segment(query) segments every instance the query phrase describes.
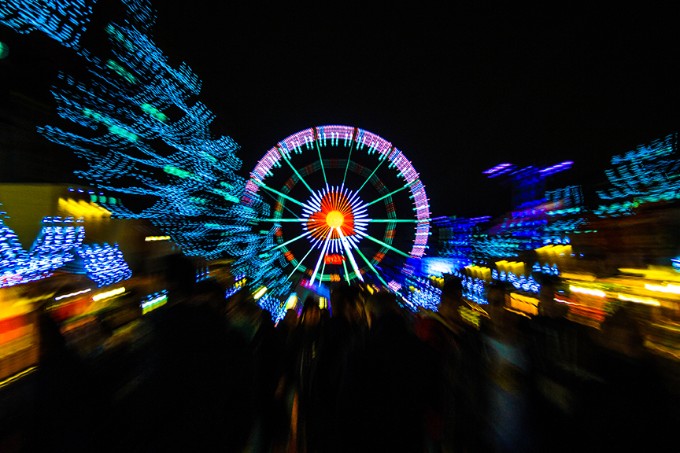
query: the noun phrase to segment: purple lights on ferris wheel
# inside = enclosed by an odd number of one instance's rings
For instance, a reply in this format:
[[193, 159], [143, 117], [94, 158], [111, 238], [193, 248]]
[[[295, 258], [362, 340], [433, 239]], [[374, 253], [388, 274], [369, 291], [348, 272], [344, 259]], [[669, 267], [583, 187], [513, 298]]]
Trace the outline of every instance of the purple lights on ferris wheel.
[[[276, 229], [279, 235], [271, 250], [280, 250], [292, 268], [289, 278], [296, 272], [324, 281], [363, 279], [363, 274], [368, 272], [387, 286], [376, 266], [388, 252], [405, 258], [420, 258], [425, 255], [430, 234], [430, 205], [425, 189], [418, 173], [406, 156], [390, 142], [371, 132], [352, 126], [330, 124], [302, 130], [287, 137], [268, 150], [255, 166], [246, 185], [245, 199], [254, 199], [259, 191], [268, 191], [280, 200], [273, 216], [261, 221], [279, 224]], [[329, 223], [329, 215], [336, 211], [344, 215], [341, 210], [328, 208], [328, 202], [320, 203], [323, 197], [334, 198], [347, 198], [353, 214], [352, 230], [337, 229], [338, 238], [332, 236], [334, 226]], [[294, 173], [312, 194], [311, 202], [302, 200], [287, 186], [278, 190], [276, 181], [266, 182], [278, 168], [284, 168], [284, 173]], [[401, 182], [389, 188], [378, 179], [375, 183], [371, 179], [379, 168], [385, 173], [393, 172]], [[334, 166], [333, 155], [326, 152], [326, 147], [345, 148], [347, 152], [343, 170]], [[341, 269], [327, 268], [326, 254], [344, 255], [350, 265]], [[406, 211], [406, 217], [398, 218], [395, 211], [395, 201], [391, 198], [398, 193], [403, 193], [397, 200], [406, 205], [406, 195], [410, 200], [411, 212]], [[297, 257], [288, 245], [305, 238], [309, 239], [308, 252]], [[374, 166], [370, 176], [355, 169], [358, 163], [364, 161], [361, 154], [374, 156], [378, 161], [364, 160]], [[411, 228], [399, 227], [400, 235], [411, 229], [411, 243], [404, 241], [393, 243], [395, 228], [398, 223], [409, 225]], [[365, 203], [354, 198], [369, 181], [375, 190], [370, 195], [366, 189], [363, 195], [371, 198]], [[325, 224], [330, 225], [329, 233], [315, 236], [311, 233], [321, 228], [328, 228]], [[297, 236], [285, 234], [295, 231], [294, 224], [301, 224], [302, 233]], [[372, 235], [383, 230], [380, 224], [386, 224], [382, 239]], [[380, 246], [376, 251], [366, 247], [367, 241]], [[355, 173], [359, 178], [345, 180], [348, 171]], [[378, 216], [368, 217], [367, 206], [377, 205], [370, 210]], [[316, 223], [320, 217], [326, 223], [318, 228]], [[369, 232], [367, 225], [372, 222], [378, 224]], [[301, 162], [295, 155], [308, 153]], [[285, 202], [287, 211], [292, 217], [283, 212]], [[313, 250], [312, 258], [303, 263]], [[305, 165], [312, 157], [314, 164]], [[314, 178], [305, 178], [318, 171]], [[323, 216], [324, 210], [332, 209]], [[350, 189], [356, 183], [358, 188]], [[321, 188], [313, 188], [321, 183]], [[359, 180], [364, 177], [362, 185]]]

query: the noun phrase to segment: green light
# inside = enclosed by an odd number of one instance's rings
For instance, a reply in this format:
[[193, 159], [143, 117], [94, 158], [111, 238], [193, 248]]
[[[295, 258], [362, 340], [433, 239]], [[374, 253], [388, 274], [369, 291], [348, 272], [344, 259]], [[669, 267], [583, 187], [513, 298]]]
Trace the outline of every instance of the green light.
[[109, 126], [109, 131], [114, 134], [118, 135], [130, 141], [135, 141], [137, 140], [137, 136], [135, 134], [128, 131], [116, 125], [113, 125]]
[[107, 66], [118, 74], [126, 80], [131, 83], [136, 83], [136, 78], [118, 63], [112, 60], [107, 60]]
[[0, 42], [0, 59], [2, 59], [6, 58], [9, 54], [9, 49], [8, 45], [1, 41]]
[[150, 104], [146, 103], [145, 103], [140, 106], [143, 111], [148, 114], [162, 122], [165, 122], [168, 118], [166, 115], [156, 108]]
[[191, 176], [191, 173], [169, 165], [167, 165], [163, 168], [165, 172], [171, 174], [180, 178], [187, 178]]

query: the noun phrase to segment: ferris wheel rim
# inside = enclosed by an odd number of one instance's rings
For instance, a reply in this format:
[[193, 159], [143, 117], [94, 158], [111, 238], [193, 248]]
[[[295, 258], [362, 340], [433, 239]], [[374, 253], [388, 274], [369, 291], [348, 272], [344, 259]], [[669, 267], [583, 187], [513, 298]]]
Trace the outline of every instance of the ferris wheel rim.
[[[384, 247], [389, 245], [366, 234], [360, 230], [333, 228], [318, 223], [310, 224], [310, 215], [323, 197], [331, 193], [335, 196], [358, 195], [363, 185], [355, 191], [345, 187], [345, 180], [352, 156], [352, 150], [364, 151], [369, 155], [376, 154], [379, 162], [373, 173], [384, 163], [405, 181], [402, 187], [368, 203], [361, 201], [360, 206], [372, 204], [392, 196], [396, 192], [408, 190], [412, 205], [413, 219], [368, 219], [372, 221], [389, 223], [410, 222], [414, 224], [414, 235], [413, 244], [408, 252], [396, 251], [408, 258], [421, 258], [426, 251], [430, 225], [430, 216], [429, 205], [424, 186], [415, 168], [399, 149], [378, 135], [356, 127], [339, 125], [327, 125], [304, 129], [283, 139], [265, 153], [255, 166], [246, 185], [246, 193], [254, 197], [262, 188], [277, 195], [281, 206], [285, 206], [285, 200], [301, 206], [297, 209], [303, 209], [306, 215], [299, 217], [293, 212], [294, 218], [282, 219], [280, 210], [278, 221], [303, 223], [306, 230], [306, 236], [310, 236], [314, 229], [317, 233], [317, 241], [302, 260], [306, 258], [313, 248], [320, 250], [321, 256], [332, 241], [335, 252], [344, 250], [352, 262], [351, 246], [358, 246], [356, 241], [369, 239]], [[275, 169], [287, 165], [312, 194], [307, 201], [296, 200], [285, 193], [283, 187], [280, 191], [267, 185], [266, 179], [274, 174]], [[329, 185], [321, 152], [322, 147], [340, 145], [350, 146], [342, 183], [338, 185]], [[319, 154], [318, 164], [327, 186], [320, 189], [312, 189], [291, 161], [293, 155], [315, 149]], [[352, 278], [363, 279], [357, 265], [353, 264]], [[321, 257], [318, 258], [313, 276], [317, 274]], [[279, 242], [278, 247], [285, 248], [289, 242]], [[361, 255], [368, 266], [372, 268], [370, 262]], [[315, 218], [314, 222], [323, 222], [323, 219]], [[327, 237], [319, 236], [321, 229]], [[268, 220], [277, 221], [276, 217]]]

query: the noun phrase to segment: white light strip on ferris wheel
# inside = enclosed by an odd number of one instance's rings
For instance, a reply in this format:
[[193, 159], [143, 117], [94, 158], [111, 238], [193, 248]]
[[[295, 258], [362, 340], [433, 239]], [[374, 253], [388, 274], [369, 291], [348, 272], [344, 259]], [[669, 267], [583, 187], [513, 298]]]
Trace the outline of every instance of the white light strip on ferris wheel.
[[364, 281], [363, 277], [359, 271], [359, 270], [347, 240], [342, 232], [340, 227], [335, 227], [340, 237], [341, 242], [349, 259], [356, 276], [363, 282]]
[[[316, 277], [319, 267], [326, 254], [327, 248], [330, 241], [329, 241], [332, 234], [333, 229], [329, 229], [329, 232], [326, 238], [326, 240], [323, 247], [318, 259], [313, 273], [311, 277], [310, 281], [313, 285], [313, 283]], [[321, 276], [320, 278], [320, 283], [321, 281]]]

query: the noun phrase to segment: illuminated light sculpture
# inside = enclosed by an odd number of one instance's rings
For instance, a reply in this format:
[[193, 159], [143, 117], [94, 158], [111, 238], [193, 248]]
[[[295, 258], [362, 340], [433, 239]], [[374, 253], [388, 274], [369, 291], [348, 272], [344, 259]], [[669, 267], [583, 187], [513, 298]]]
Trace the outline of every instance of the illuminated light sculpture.
[[26, 264], [28, 261], [28, 256], [26, 252], [23, 248], [16, 234], [3, 222], [4, 212], [0, 212], [0, 287], [12, 286], [16, 284], [23, 283], [26, 278]]
[[57, 269], [79, 270], [82, 262], [82, 271], [99, 286], [103, 286], [119, 282], [131, 277], [131, 271], [117, 246], [90, 244], [83, 244], [85, 231], [82, 219], [54, 217], [48, 216], [43, 219], [42, 227], [29, 252], [24, 251], [15, 233], [0, 221], [0, 287], [7, 287], [47, 278]]
[[[378, 268], [386, 255], [418, 259], [425, 255], [430, 226], [430, 211], [425, 189], [410, 161], [394, 145], [375, 134], [355, 127], [340, 125], [327, 125], [306, 129], [291, 135], [266, 152], [256, 165], [246, 186], [246, 199], [253, 199], [261, 194], [272, 198], [273, 214], [270, 218], [259, 218], [258, 222], [273, 224], [275, 244], [270, 251], [280, 251], [284, 257], [283, 263], [288, 279], [304, 277], [311, 281], [332, 282], [370, 279], [385, 287], [390, 287]], [[343, 255], [343, 260], [326, 259], [327, 255]], [[410, 243], [399, 239], [398, 233], [412, 238]]]
[[78, 255], [83, 261], [83, 266], [88, 277], [96, 283], [99, 287], [113, 284], [127, 279], [131, 277], [132, 273], [124, 258], [117, 244], [112, 245], [106, 244], [86, 244], [81, 246], [78, 250]]
[[52, 271], [65, 265], [75, 259], [76, 255], [76, 250], [81, 247], [85, 234], [84, 226], [81, 219], [54, 217], [46, 217], [42, 220], [43, 225], [29, 253], [29, 260], [31, 269], [38, 272]]
[[140, 307], [142, 311], [142, 315], [146, 315], [146, 314], [163, 306], [167, 303], [168, 299], [168, 294], [167, 290], [161, 290], [161, 291], [151, 294], [143, 298], [140, 302]]
[[540, 168], [532, 166], [520, 167], [510, 163], [503, 163], [482, 172], [489, 178], [499, 178], [506, 184], [510, 184], [512, 189], [513, 201], [512, 200], [513, 208], [526, 208], [524, 207], [540, 204], [544, 201], [544, 180], [549, 176], [569, 169], [573, 166], [573, 161], [565, 161], [548, 167]]
[[469, 218], [437, 217], [433, 219], [433, 223], [438, 230], [438, 239], [437, 250], [439, 255], [451, 259], [453, 262], [454, 267], [452, 273], [472, 263], [473, 255], [473, 243], [476, 239], [475, 237], [484, 230], [491, 219], [490, 215], [481, 217]]
[[610, 188], [596, 192], [601, 200], [610, 204], [601, 205], [593, 212], [600, 217], [614, 217], [632, 214], [640, 204], [664, 201], [674, 201], [680, 199], [680, 157], [677, 151], [678, 133], [673, 133], [662, 139], [652, 141], [649, 145], [639, 146], [637, 149], [611, 159], [611, 163], [614, 167], [604, 171], [611, 186]]
[[[17, 33], [26, 34], [37, 31], [43, 33], [64, 46], [78, 51], [81, 50], [80, 42], [82, 37], [86, 32], [91, 20], [97, 0], [4, 0], [0, 5], [0, 23], [11, 28]], [[149, 0], [120, 0], [134, 24], [139, 30], [144, 30], [153, 25], [155, 21], [155, 12], [151, 9]]]
[[[442, 290], [432, 285], [429, 279], [422, 277], [410, 277], [405, 279], [406, 291], [402, 290], [403, 294], [403, 299], [407, 302], [404, 306], [412, 311], [417, 312], [421, 309], [437, 312], [442, 296]], [[395, 292], [395, 288], [389, 287]]]
[[0, 23], [9, 27], [18, 33], [25, 34], [35, 31], [41, 31], [51, 38], [70, 48], [78, 48], [80, 39], [90, 22], [96, 0], [77, 0], [73, 1], [57, 0], [25, 0], [21, 1], [5, 0], [0, 5]]
[[49, 125], [38, 129], [50, 141], [69, 147], [88, 163], [88, 169], [75, 171], [76, 175], [98, 189], [129, 196], [140, 201], [140, 206], [133, 210], [119, 204], [99, 203], [118, 218], [147, 219], [172, 239], [187, 256], [199, 256], [209, 260], [227, 256], [250, 257], [257, 253], [257, 235], [251, 233], [250, 219], [267, 214], [267, 207], [259, 201], [252, 201], [246, 206], [241, 203], [246, 180], [236, 174], [242, 163], [235, 153], [239, 146], [229, 137], [214, 138], [209, 129], [215, 115], [197, 99], [202, 83], [185, 63], [174, 69], [169, 65], [166, 57], [144, 30], [125, 22], [121, 24], [109, 23], [106, 28], [110, 44], [110, 55], [95, 55], [87, 50], [82, 52], [87, 68], [88, 80], [78, 80], [62, 72], [53, 91], [59, 114], [74, 126], [69, 130]]
[[471, 254], [472, 262], [488, 264], [493, 259], [518, 257], [520, 253], [529, 251], [548, 243], [569, 241], [567, 234], [583, 222], [556, 221], [551, 223], [551, 212], [558, 208], [563, 209], [578, 208], [571, 205], [581, 201], [580, 188], [574, 186], [547, 193], [544, 189], [546, 179], [550, 176], [569, 169], [573, 166], [573, 161], [565, 161], [543, 168], [529, 166], [521, 168], [509, 163], [501, 164], [483, 172], [489, 178], [498, 178], [511, 187], [513, 198], [513, 210], [510, 215], [489, 229], [485, 235], [477, 235], [474, 239], [473, 250]]

